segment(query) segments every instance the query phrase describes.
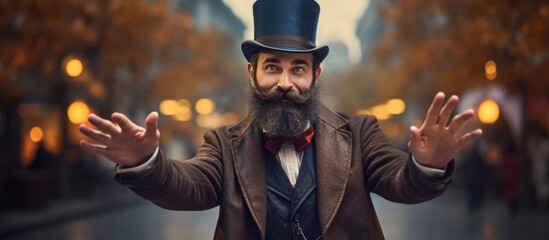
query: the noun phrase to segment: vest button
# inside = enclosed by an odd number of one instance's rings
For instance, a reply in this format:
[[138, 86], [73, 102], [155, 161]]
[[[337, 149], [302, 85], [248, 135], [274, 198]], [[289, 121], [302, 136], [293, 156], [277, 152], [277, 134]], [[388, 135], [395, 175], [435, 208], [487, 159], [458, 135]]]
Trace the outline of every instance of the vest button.
[[301, 236], [301, 232], [299, 228], [298, 230], [297, 228], [296, 233], [298, 236]]
[[294, 222], [299, 223], [300, 219], [300, 218], [299, 214], [296, 214], [294, 218]]

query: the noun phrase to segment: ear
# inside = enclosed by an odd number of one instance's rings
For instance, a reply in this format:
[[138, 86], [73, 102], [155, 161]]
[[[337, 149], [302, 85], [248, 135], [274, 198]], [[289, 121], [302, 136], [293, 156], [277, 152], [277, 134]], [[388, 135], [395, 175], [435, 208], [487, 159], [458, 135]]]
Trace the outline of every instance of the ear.
[[251, 83], [253, 87], [254, 84], [253, 82], [254, 74], [255, 74], [253, 68], [252, 64], [250, 63], [248, 63], [247, 66], [247, 71], [250, 83]]
[[322, 65], [319, 65], [315, 71], [315, 77], [316, 81], [315, 84], [318, 83], [319, 79], [320, 80], [323, 70]]

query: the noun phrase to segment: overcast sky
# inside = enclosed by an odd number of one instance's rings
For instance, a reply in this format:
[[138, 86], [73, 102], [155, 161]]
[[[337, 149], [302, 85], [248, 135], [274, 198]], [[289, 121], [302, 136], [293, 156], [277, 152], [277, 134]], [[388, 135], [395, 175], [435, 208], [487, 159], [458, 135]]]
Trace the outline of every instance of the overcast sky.
[[[359, 52], [360, 48], [358, 40], [355, 34], [357, 22], [364, 12], [367, 4], [369, 0], [317, 0], [321, 8], [319, 24], [316, 41], [317, 45], [325, 44], [331, 41], [343, 41], [349, 48], [350, 59], [354, 64], [359, 60], [360, 56]], [[234, 13], [246, 24], [247, 28], [244, 39], [253, 39], [253, 17], [252, 6], [255, 0], [223, 0], [228, 6], [232, 8]]]

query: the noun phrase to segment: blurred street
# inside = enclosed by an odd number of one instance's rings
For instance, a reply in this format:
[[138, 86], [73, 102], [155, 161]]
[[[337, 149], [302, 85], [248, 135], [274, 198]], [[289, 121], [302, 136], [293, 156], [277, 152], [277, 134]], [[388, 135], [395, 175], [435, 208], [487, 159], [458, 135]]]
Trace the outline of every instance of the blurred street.
[[[414, 240], [434, 239], [459, 240], [466, 239], [470, 240], [479, 239], [491, 240], [508, 239], [527, 239], [531, 240], [544, 239], [549, 235], [549, 229], [546, 224], [549, 220], [549, 211], [541, 212], [522, 208], [514, 218], [510, 216], [504, 204], [494, 199], [489, 199], [484, 207], [475, 212], [468, 212], [465, 205], [464, 194], [458, 190], [451, 190], [440, 197], [427, 203], [415, 205], [407, 205], [391, 203], [374, 194], [374, 201], [386, 239], [397, 240], [401, 239]], [[119, 206], [100, 213], [81, 217], [77, 216], [54, 224], [50, 224], [5, 236], [4, 240], [59, 239], [76, 239], [80, 240], [97, 239], [212, 239], [217, 218], [218, 210], [214, 209], [202, 212], [181, 212], [164, 210], [146, 201], [134, 199], [136, 204], [132, 204], [127, 207]]]

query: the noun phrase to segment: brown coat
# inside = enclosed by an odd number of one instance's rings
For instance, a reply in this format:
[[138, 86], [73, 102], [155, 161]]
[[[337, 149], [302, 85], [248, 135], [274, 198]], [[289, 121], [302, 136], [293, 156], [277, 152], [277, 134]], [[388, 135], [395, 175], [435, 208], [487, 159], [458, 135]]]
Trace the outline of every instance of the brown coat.
[[[317, 201], [321, 228], [324, 239], [383, 239], [383, 234], [372, 203], [370, 192], [373, 192], [391, 201], [406, 203], [419, 203], [436, 197], [442, 193], [453, 179], [454, 167], [453, 161], [448, 167], [446, 175], [442, 179], [435, 181], [429, 180], [416, 168], [408, 154], [397, 150], [388, 140], [379, 128], [376, 118], [369, 116], [343, 116], [322, 107], [317, 120], [313, 124], [315, 131], [315, 146], [317, 185]], [[267, 215], [267, 197], [264, 143], [261, 130], [250, 116], [231, 128], [223, 127], [207, 131], [204, 136], [205, 141], [194, 158], [182, 161], [168, 159], [161, 150], [153, 169], [141, 174], [124, 173], [116, 175], [116, 181], [129, 187], [139, 195], [166, 209], [181, 210], [202, 210], [220, 206], [219, 218], [215, 232], [215, 239], [264, 239]]]

